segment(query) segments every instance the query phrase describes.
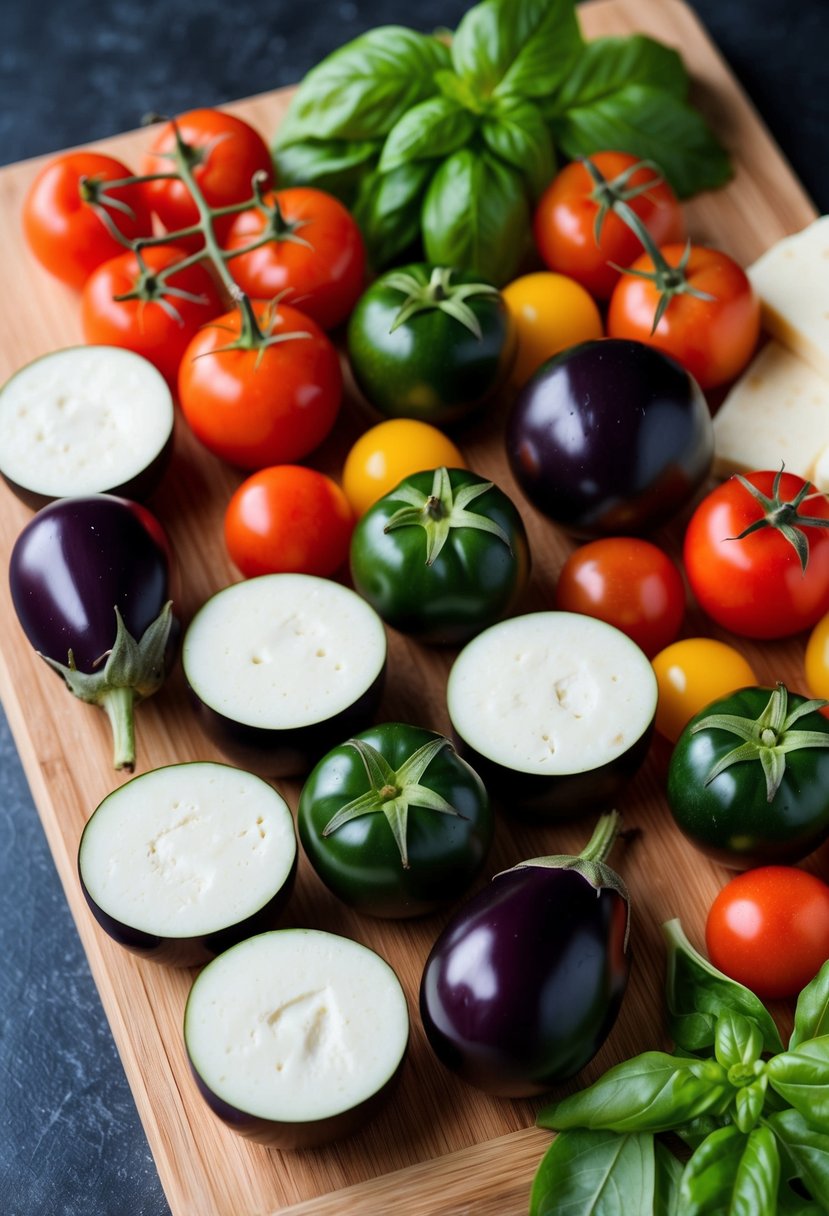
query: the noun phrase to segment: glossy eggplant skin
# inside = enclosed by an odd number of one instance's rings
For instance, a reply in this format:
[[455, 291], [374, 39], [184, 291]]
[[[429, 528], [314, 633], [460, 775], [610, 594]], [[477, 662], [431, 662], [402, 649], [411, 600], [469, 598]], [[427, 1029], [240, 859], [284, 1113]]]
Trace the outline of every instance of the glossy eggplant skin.
[[626, 339], [604, 339], [578, 344], [545, 363], [520, 392], [507, 423], [506, 448], [513, 474], [528, 498], [539, 510], [578, 537], [589, 538], [617, 534], [644, 534], [661, 526], [689, 502], [708, 476], [713, 458], [713, 426], [706, 400], [696, 381], [674, 360], [646, 344]]
[[454, 916], [437, 940], [426, 963], [420, 991], [420, 1012], [429, 1042], [442, 1062], [471, 1084], [497, 1097], [537, 1096], [577, 1073], [598, 1051], [614, 1024], [626, 987], [630, 967], [626, 946], [628, 905], [618, 890], [595, 887], [576, 871], [529, 864], [501, 873]]

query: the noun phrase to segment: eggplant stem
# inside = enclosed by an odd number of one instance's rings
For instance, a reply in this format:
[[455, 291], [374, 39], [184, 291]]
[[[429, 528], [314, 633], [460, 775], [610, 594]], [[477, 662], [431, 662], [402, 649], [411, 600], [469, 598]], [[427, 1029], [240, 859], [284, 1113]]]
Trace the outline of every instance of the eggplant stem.
[[135, 744], [133, 711], [134, 707], [134, 693], [131, 687], [112, 687], [100, 700], [101, 707], [105, 710], [111, 726], [113, 741], [113, 765], [116, 770], [133, 771], [135, 766]]
[[605, 862], [608, 857], [621, 827], [621, 817], [616, 810], [612, 810], [601, 816], [590, 840], [578, 856], [582, 859], [591, 862]]

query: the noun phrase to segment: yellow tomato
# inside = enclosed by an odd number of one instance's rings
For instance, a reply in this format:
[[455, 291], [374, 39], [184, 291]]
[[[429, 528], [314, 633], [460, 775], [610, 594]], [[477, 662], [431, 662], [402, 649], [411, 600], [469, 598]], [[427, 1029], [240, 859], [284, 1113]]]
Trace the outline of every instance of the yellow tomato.
[[829, 613], [819, 621], [810, 634], [806, 647], [804, 661], [806, 684], [812, 697], [829, 699]]
[[375, 501], [397, 486], [401, 480], [413, 473], [441, 467], [465, 468], [466, 464], [461, 453], [454, 443], [436, 427], [418, 420], [401, 418], [384, 421], [365, 432], [352, 447], [345, 461], [342, 483], [344, 491], [357, 517], [363, 515]]
[[522, 386], [542, 363], [559, 352], [580, 342], [600, 338], [603, 333], [601, 317], [597, 305], [585, 288], [565, 275], [546, 271], [533, 273], [520, 277], [501, 290], [508, 309], [514, 320], [518, 338], [517, 354], [511, 378], [515, 385]]
[[712, 701], [739, 688], [757, 684], [757, 677], [747, 661], [734, 647], [713, 639], [698, 637], [676, 641], [657, 654], [652, 661], [658, 684], [658, 703], [656, 717], [656, 729], [671, 742], [675, 742], [690, 718]]

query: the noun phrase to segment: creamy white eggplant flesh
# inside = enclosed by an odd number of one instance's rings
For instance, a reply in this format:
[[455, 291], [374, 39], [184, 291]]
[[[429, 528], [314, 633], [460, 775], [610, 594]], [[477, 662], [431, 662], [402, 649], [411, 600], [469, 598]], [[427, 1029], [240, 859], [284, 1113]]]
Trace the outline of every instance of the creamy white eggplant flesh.
[[657, 700], [657, 685], [651, 664], [638, 646], [621, 631], [597, 619], [567, 612], [538, 612], [504, 621], [479, 634], [459, 654], [450, 673], [447, 691], [448, 711], [460, 750], [508, 810], [512, 806], [540, 816], [563, 817], [608, 807], [645, 758], [652, 732]]
[[116, 347], [93, 345], [55, 350], [22, 367], [0, 390], [0, 473], [19, 498], [36, 509], [57, 498], [109, 493], [140, 501], [148, 497], [157, 486], [173, 452], [174, 402], [164, 378], [149, 361], [130, 351]]
[[275, 926], [291, 894], [297, 867], [296, 838], [290, 809], [276, 790], [256, 775], [220, 763], [192, 762], [150, 770], [115, 790], [98, 806], [86, 825], [79, 845], [78, 866], [83, 893], [98, 923], [120, 944], [153, 960], [183, 967], [205, 962], [245, 938]]
[[309, 1148], [350, 1134], [372, 1117], [389, 1095], [401, 1069], [408, 1041], [409, 1024], [406, 1000], [394, 971], [376, 953], [352, 940], [316, 930], [288, 929], [262, 934], [242, 942], [210, 963], [195, 980], [185, 1010], [184, 1037], [189, 1060], [200, 1092], [215, 1113], [243, 1135], [286, 1149]]
[[386, 637], [382, 621], [373, 609], [354, 592], [331, 580], [300, 574], [274, 574], [239, 582], [217, 593], [196, 613], [183, 640], [182, 663], [204, 729], [227, 756], [236, 762], [276, 777], [306, 773], [325, 752], [343, 739], [367, 726], [379, 704], [386, 664]]

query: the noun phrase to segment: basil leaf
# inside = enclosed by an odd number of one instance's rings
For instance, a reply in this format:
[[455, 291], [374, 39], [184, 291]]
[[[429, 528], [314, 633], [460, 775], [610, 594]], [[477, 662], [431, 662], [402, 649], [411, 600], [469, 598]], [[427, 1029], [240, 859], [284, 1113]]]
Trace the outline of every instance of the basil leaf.
[[445, 96], [438, 96], [427, 100], [407, 111], [392, 128], [383, 147], [379, 167], [383, 173], [412, 161], [447, 156], [467, 143], [475, 130], [476, 122], [472, 114]]
[[681, 1186], [680, 1203], [683, 1216], [774, 1216], [780, 1171], [780, 1160], [774, 1137], [768, 1127], [757, 1128], [747, 1137], [735, 1127], [725, 1127], [709, 1136], [692, 1156], [686, 1165]]
[[420, 218], [422, 197], [434, 167], [426, 161], [402, 165], [388, 173], [375, 171], [364, 178], [353, 207], [353, 215], [360, 228], [366, 243], [370, 264], [377, 269], [383, 268], [418, 239], [420, 232]]
[[680, 55], [674, 50], [644, 35], [634, 35], [627, 37], [608, 37], [595, 39], [588, 43], [554, 97], [545, 103], [545, 111], [550, 117], [578, 106], [589, 106], [615, 94], [627, 84], [640, 84], [664, 90], [680, 100], [685, 100], [688, 90], [688, 76]]
[[429, 186], [424, 202], [421, 222], [425, 252], [428, 260], [434, 263], [473, 270], [497, 286], [507, 281], [514, 273], [523, 255], [530, 227], [529, 206], [520, 176], [512, 169], [486, 153], [477, 153], [468, 148], [455, 153], [440, 164]]
[[279, 149], [275, 156], [280, 186], [309, 185], [328, 191], [348, 204], [352, 200], [361, 176], [370, 170], [380, 151], [381, 141], [326, 141], [306, 140]]
[[532, 98], [549, 95], [566, 76], [584, 46], [576, 17], [573, 0], [483, 0], [465, 14], [453, 36], [451, 54], [456, 72], [474, 86], [478, 96], [485, 99], [495, 92]]
[[767, 1079], [764, 1075], [751, 1085], [736, 1089], [734, 1108], [734, 1122], [741, 1132], [748, 1133], [757, 1125], [764, 1108], [767, 1085]]
[[733, 1065], [752, 1065], [759, 1059], [763, 1050], [763, 1038], [757, 1023], [732, 1010], [727, 1010], [718, 1016], [715, 1027], [715, 1054], [718, 1061], [727, 1068]]
[[481, 131], [484, 142], [492, 152], [521, 173], [532, 198], [538, 198], [551, 181], [555, 171], [555, 157], [551, 135], [538, 107], [530, 102], [508, 97], [499, 103], [495, 116], [483, 119]]
[[450, 64], [448, 48], [435, 38], [400, 26], [383, 26], [370, 30], [332, 53], [307, 74], [294, 96], [277, 136], [277, 148], [308, 138], [363, 140], [385, 136], [405, 112], [435, 93], [434, 73]]
[[829, 1209], [829, 1133], [816, 1128], [798, 1112], [792, 1109], [770, 1115], [766, 1121], [783, 1148], [814, 1199], [821, 1205], [823, 1210]]
[[829, 1035], [807, 1040], [793, 1050], [779, 1054], [767, 1062], [766, 1070], [770, 1084], [788, 1103], [819, 1128], [829, 1130]]
[[648, 1216], [653, 1210], [655, 1181], [654, 1143], [651, 1135], [620, 1135], [604, 1132], [575, 1130], [560, 1133], [544, 1156], [535, 1177], [531, 1192], [529, 1216], [559, 1216], [564, 1212], [577, 1216]]
[[655, 1141], [655, 1188], [653, 1216], [681, 1216], [679, 1204], [680, 1190], [683, 1168], [682, 1164], [664, 1144]]
[[674, 1129], [676, 1133], [687, 1146], [693, 1151], [712, 1133], [725, 1125], [724, 1119], [708, 1115], [703, 1115], [680, 1127]]
[[783, 1051], [783, 1045], [776, 1026], [769, 1012], [753, 992], [722, 974], [692, 946], [683, 932], [680, 922], [676, 919], [665, 923], [663, 930], [668, 942], [666, 985], [669, 1031], [677, 1047], [684, 1052], [699, 1052], [711, 1048], [715, 1040], [716, 1017], [733, 1011], [755, 1022], [761, 1032], [764, 1050], [771, 1053]]
[[778, 1191], [777, 1210], [778, 1216], [826, 1216], [827, 1209], [793, 1190], [786, 1180], [782, 1180]]
[[829, 962], [826, 962], [815, 977], [800, 993], [796, 1007], [793, 1031], [789, 1043], [790, 1050], [808, 1039], [820, 1037], [829, 1033]]

